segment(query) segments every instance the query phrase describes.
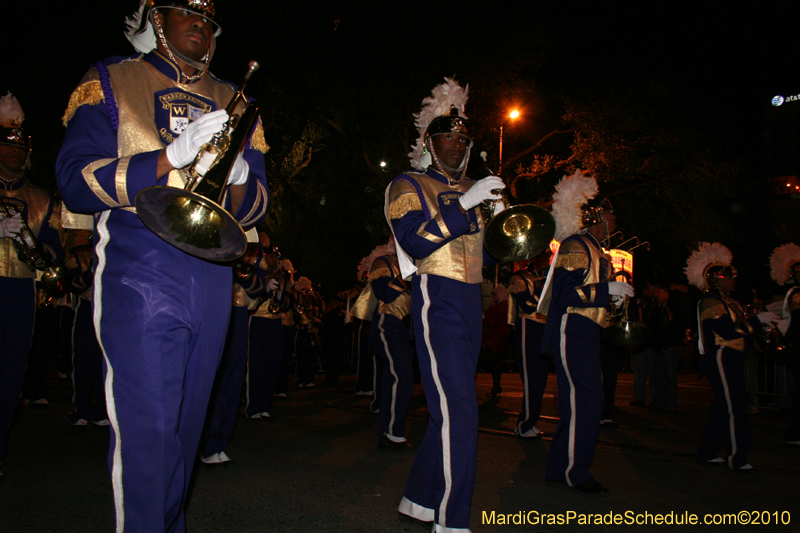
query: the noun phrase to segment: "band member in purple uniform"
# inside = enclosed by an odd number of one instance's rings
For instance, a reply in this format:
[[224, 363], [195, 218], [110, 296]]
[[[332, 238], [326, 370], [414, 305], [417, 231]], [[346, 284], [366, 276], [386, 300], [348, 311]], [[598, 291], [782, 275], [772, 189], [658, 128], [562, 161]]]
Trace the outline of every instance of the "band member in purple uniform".
[[[39, 270], [45, 270], [45, 255], [54, 263], [59, 262], [62, 252], [59, 234], [61, 229], [60, 206], [48, 193], [32, 184], [24, 177], [31, 165], [31, 139], [23, 130], [24, 113], [17, 99], [9, 93], [0, 99], [0, 292], [3, 302], [0, 306], [0, 466], [6, 456], [7, 446], [6, 434], [19, 402], [32, 339], [36, 301], [35, 279]], [[35, 238], [41, 246], [41, 256], [32, 257], [23, 250], [33, 244]]]
[[468, 91], [449, 78], [445, 83], [434, 88], [432, 96], [425, 99], [415, 122], [421, 136], [410, 156], [413, 169], [396, 177], [386, 191], [385, 214], [396, 240], [401, 277], [412, 282], [412, 312], [417, 352], [430, 415], [427, 431], [413, 463], [399, 508], [400, 513], [425, 522], [434, 522], [433, 530], [439, 532], [468, 531], [470, 509], [476, 469], [478, 405], [474, 380], [480, 351], [482, 324], [481, 282], [483, 265], [490, 259], [483, 246], [484, 223], [478, 208], [483, 201], [500, 199], [498, 190], [506, 187], [500, 178], [492, 176], [476, 181], [466, 178], [471, 141], [464, 112]]
[[610, 258], [603, 252], [599, 242], [615, 230], [615, 218], [607, 203], [593, 207], [585, 205], [599, 193], [596, 180], [577, 171], [573, 176], [565, 176], [557, 185], [552, 210], [556, 225], [555, 239], [561, 243], [552, 263], [537, 311], [547, 315], [541, 350], [553, 353], [558, 385], [558, 404], [559, 422], [548, 452], [546, 479], [552, 482], [564, 483], [586, 494], [606, 494], [608, 490], [592, 478], [590, 471], [603, 408], [604, 394], [601, 373], [601, 333], [610, 296], [633, 296], [633, 289], [629, 284], [609, 281], [611, 266]]
[[[224, 108], [235, 93], [233, 85], [217, 80], [208, 70], [220, 30], [212, 0], [146, 0], [129, 23], [127, 36], [140, 54], [95, 63], [73, 93], [64, 117], [66, 135], [57, 162], [57, 182], [69, 211], [94, 215], [94, 250], [98, 260], [94, 278], [94, 322], [104, 356], [108, 412], [112, 429], [109, 456], [118, 531], [185, 531], [184, 505], [213, 383], [223, 349], [231, 313], [232, 267], [205, 261], [174, 248], [147, 228], [132, 207], [140, 190], [155, 185], [183, 187], [187, 176], [180, 170], [190, 165], [201, 148], [229, 120]], [[267, 149], [260, 120], [230, 170], [224, 207], [247, 229], [264, 218], [268, 201], [263, 154]]]

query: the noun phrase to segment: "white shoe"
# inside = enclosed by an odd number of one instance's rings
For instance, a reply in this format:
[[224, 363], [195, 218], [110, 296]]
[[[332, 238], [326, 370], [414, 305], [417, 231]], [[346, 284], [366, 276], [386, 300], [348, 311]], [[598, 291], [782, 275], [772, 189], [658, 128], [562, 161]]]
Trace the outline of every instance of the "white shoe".
[[249, 419], [254, 420], [260, 420], [262, 417], [262, 413], [257, 413], [253, 415], [248, 417]]
[[38, 399], [31, 402], [33, 405], [44, 406], [50, 405], [47, 399], [41, 398], [42, 399]]
[[[267, 412], [263, 412], [256, 415], [259, 418], [270, 418], [270, 414]], [[224, 453], [223, 451], [222, 453]]]
[[601, 419], [600, 424], [602, 425], [614, 423], [612, 419], [608, 418], [606, 419]]
[[542, 432], [535, 427], [533, 427], [524, 433], [520, 433], [519, 427], [515, 428], [515, 435], [525, 438], [535, 438], [540, 436]]
[[72, 421], [72, 426], [81, 427], [86, 427], [88, 424], [87, 420], [83, 419], [78, 419], [73, 422]]
[[725, 459], [721, 458], [722, 457], [718, 457], [716, 458], [710, 459], [706, 461], [707, 463], [716, 464], [720, 463], [724, 463], [726, 462]]
[[286, 393], [281, 392], [279, 393], [274, 394], [274, 397], [285, 398], [287, 397]]
[[224, 450], [223, 452], [219, 452], [218, 456], [219, 456], [220, 463], [230, 462], [231, 460]]
[[357, 396], [371, 396], [373, 395], [373, 391], [356, 391], [355, 394]]
[[798, 441], [786, 441], [787, 445], [788, 444], [800, 445], [800, 440], [796, 440]]
[[102, 419], [104, 420], [94, 421], [93, 420], [93, 424], [100, 427], [106, 427], [110, 425], [110, 421], [107, 419]]
[[201, 461], [206, 464], [218, 464], [223, 462], [220, 457], [220, 453], [216, 453], [206, 458], [201, 458]]
[[311, 388], [315, 387], [315, 383], [311, 382], [313, 383], [309, 383], [304, 386], [307, 388]]

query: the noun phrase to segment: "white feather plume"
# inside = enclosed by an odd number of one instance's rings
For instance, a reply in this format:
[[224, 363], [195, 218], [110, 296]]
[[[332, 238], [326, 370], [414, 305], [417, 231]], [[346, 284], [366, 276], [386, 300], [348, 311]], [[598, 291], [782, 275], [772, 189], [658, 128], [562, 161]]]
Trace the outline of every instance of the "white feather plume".
[[362, 259], [359, 264], [357, 274], [357, 279], [362, 280], [365, 274], [369, 273], [374, 260], [380, 257], [388, 255], [396, 255], [396, 251], [390, 248], [391, 241], [389, 244], [379, 245], [367, 256]]
[[439, 85], [434, 88], [431, 95], [422, 100], [423, 106], [420, 112], [414, 114], [415, 122], [419, 135], [412, 150], [408, 155], [411, 161], [411, 166], [418, 170], [425, 170], [431, 161], [422, 161], [424, 149], [424, 135], [432, 120], [443, 115], [449, 115], [451, 107], [456, 107], [459, 111], [459, 116], [466, 119], [465, 108], [468, 98], [469, 85], [463, 88], [454, 79], [445, 77], [445, 83]]
[[298, 291], [308, 290], [312, 288], [312, 284], [310, 279], [302, 275], [294, 285], [294, 289]]
[[790, 267], [794, 264], [800, 261], [800, 246], [793, 243], [787, 243], [776, 248], [772, 253], [770, 259], [771, 275], [772, 279], [780, 285], [784, 285], [790, 276]]
[[571, 235], [578, 233], [582, 226], [582, 214], [581, 207], [598, 194], [599, 188], [595, 177], [583, 174], [579, 169], [571, 176], [563, 176], [556, 186], [556, 191], [553, 196], [552, 214], [556, 223], [556, 230], [554, 239], [560, 242]]
[[726, 266], [730, 265], [733, 257], [731, 251], [726, 247], [719, 243], [712, 243], [704, 242], [699, 245], [698, 250], [693, 251], [687, 261], [687, 265], [684, 270], [688, 280], [690, 283], [701, 290], [706, 290], [709, 288], [706, 281], [705, 273], [709, 266], [716, 265]]
[[0, 126], [10, 128], [20, 128], [24, 121], [24, 113], [21, 106], [16, 98], [9, 91], [8, 94], [0, 99]]
[[125, 19], [126, 27], [125, 36], [138, 52], [143, 53], [148, 53], [156, 48], [156, 40], [155, 31], [149, 19], [147, 21], [145, 29], [141, 32], [137, 32], [141, 26], [142, 18], [144, 16], [147, 0], [141, 0], [138, 11]]

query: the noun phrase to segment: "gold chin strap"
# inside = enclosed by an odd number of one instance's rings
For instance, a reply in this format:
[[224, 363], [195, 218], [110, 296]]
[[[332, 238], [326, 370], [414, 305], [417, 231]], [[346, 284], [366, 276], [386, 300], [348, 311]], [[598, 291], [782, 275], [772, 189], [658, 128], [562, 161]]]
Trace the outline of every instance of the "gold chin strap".
[[[215, 50], [216, 37], [212, 32], [212, 38], [206, 53], [203, 58], [203, 63], [199, 63], [184, 56], [172, 48], [165, 36], [161, 24], [154, 15], [158, 13], [157, 9], [151, 9], [151, 19], [158, 38], [171, 60], [177, 65], [179, 60], [197, 69], [200, 73], [192, 75], [187, 75], [181, 71], [182, 78], [184, 78], [188, 81], [194, 81], [199, 79], [207, 72]], [[181, 57], [176, 58], [175, 54]]]

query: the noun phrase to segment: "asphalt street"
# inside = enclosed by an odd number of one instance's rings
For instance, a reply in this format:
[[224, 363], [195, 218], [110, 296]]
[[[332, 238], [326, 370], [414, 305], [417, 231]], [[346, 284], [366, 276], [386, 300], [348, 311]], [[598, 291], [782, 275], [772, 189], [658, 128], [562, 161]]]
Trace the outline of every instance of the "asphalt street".
[[[549, 486], [544, 479], [545, 457], [556, 422], [555, 376], [551, 374], [539, 427], [544, 438], [522, 439], [512, 435], [522, 396], [522, 384], [517, 374], [503, 374], [503, 395], [490, 400], [491, 376], [478, 373], [476, 384], [481, 407], [477, 478], [471, 512], [472, 532], [529, 531], [741, 531], [800, 531], [800, 499], [794, 491], [800, 484], [800, 447], [783, 443], [786, 414], [769, 408], [753, 415], [753, 449], [749, 458], [758, 471], [746, 473], [732, 472], [721, 466], [698, 465], [694, 457], [711, 399], [710, 388], [692, 374], [680, 374], [679, 413], [665, 414], [629, 405], [633, 375], [620, 373], [613, 424], [602, 425], [593, 467], [594, 477], [612, 491], [604, 498], [587, 496], [564, 486]], [[234, 463], [211, 468], [198, 462], [187, 507], [187, 529], [190, 533], [223, 532], [422, 532], [421, 525], [399, 521], [397, 507], [414, 453], [376, 448], [375, 419], [368, 409], [368, 399], [353, 395], [354, 376], [343, 375], [340, 386], [290, 390], [289, 398], [277, 401], [269, 420], [254, 423], [241, 414], [228, 452]], [[10, 433], [10, 451], [2, 468], [6, 478], [0, 482], [0, 532], [29, 533], [58, 532], [109, 532], [114, 530], [111, 486], [106, 463], [108, 430], [92, 427], [75, 432], [65, 417], [71, 406], [71, 384], [52, 378], [48, 407], [23, 406]], [[416, 386], [408, 426], [408, 439], [415, 445], [421, 441], [428, 418], [423, 389]], [[703, 525], [703, 520], [730, 522], [734, 517], [750, 525]], [[672, 524], [652, 525], [659, 516]], [[587, 526], [586, 521], [612, 522]], [[700, 524], [687, 525], [694, 515]]]

